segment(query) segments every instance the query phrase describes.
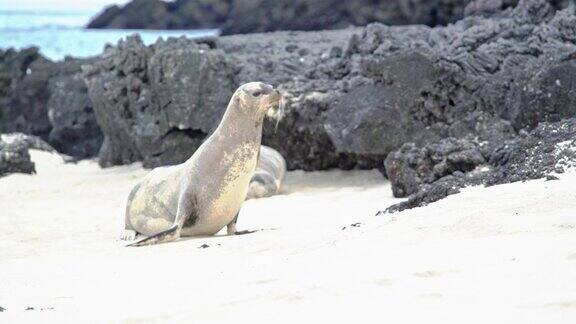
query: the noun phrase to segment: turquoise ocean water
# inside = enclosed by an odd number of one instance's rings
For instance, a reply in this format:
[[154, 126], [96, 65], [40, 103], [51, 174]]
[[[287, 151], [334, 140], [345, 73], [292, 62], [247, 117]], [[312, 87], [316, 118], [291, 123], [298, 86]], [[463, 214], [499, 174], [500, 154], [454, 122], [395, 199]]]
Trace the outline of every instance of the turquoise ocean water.
[[107, 43], [116, 44], [118, 40], [132, 34], [139, 33], [146, 44], [154, 43], [158, 37], [178, 37], [183, 35], [191, 38], [217, 34], [217, 30], [88, 30], [83, 28], [96, 12], [80, 11], [36, 11], [24, 10], [8, 11], [0, 9], [0, 49], [6, 49], [12, 47], [18, 49], [31, 46], [38, 46], [42, 54], [53, 60], [59, 60], [68, 55], [79, 57], [86, 57], [100, 54]]

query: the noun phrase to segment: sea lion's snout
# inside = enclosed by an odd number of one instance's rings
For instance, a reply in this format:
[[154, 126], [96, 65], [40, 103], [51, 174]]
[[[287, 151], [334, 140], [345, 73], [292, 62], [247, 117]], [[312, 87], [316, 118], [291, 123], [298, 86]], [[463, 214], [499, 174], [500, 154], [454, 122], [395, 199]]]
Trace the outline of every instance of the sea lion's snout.
[[270, 95], [271, 101], [270, 108], [266, 111], [266, 116], [271, 119], [276, 120], [277, 125], [285, 115], [284, 108], [286, 104], [285, 98], [279, 90], [274, 89]]
[[279, 90], [275, 89], [272, 88], [270, 91], [267, 95], [268, 97], [269, 109], [278, 109], [280, 105], [281, 98], [282, 96]]
[[270, 100], [272, 103], [273, 108], [278, 108], [275, 106], [278, 106], [281, 98], [281, 94], [278, 90], [274, 89], [269, 93], [270, 99]]

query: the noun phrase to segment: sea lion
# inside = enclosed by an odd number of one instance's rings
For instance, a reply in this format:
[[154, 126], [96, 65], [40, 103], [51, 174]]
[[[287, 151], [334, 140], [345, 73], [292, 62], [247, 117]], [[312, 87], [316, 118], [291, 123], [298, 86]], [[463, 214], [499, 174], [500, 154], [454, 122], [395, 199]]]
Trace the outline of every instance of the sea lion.
[[181, 236], [214, 235], [226, 226], [229, 235], [236, 233], [235, 226], [242, 202], [246, 199], [249, 183], [256, 168], [261, 141], [263, 120], [269, 109], [279, 107], [281, 94], [270, 85], [260, 82], [252, 82], [240, 86], [232, 96], [225, 113], [218, 127], [187, 161], [179, 165], [154, 169], [140, 182], [133, 188], [129, 195], [125, 215], [125, 229], [122, 239], [129, 240], [134, 239], [137, 233], [147, 237], [128, 246], [140, 246], [177, 240]]
[[278, 193], [286, 172], [286, 163], [284, 157], [279, 152], [268, 146], [261, 145], [259, 157], [256, 169], [249, 185], [247, 199], [253, 199], [273, 196]]

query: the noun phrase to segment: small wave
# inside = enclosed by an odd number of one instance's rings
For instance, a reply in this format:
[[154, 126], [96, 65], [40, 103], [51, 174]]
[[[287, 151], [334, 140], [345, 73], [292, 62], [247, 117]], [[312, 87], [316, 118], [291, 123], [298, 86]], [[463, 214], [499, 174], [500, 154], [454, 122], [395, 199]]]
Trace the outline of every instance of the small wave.
[[9, 30], [30, 30], [34, 28], [55, 28], [52, 26], [61, 27], [82, 27], [89, 21], [92, 14], [88, 12], [37, 11], [8, 11], [4, 10], [0, 12], [0, 29], [12, 28]]
[[22, 16], [90, 16], [95, 13], [91, 11], [72, 11], [50, 10], [0, 10], [0, 15], [13, 16], [19, 15]]
[[0, 48], [14, 48], [19, 49], [31, 46], [39, 47], [42, 54], [51, 59], [61, 59], [68, 55], [84, 57], [100, 54], [107, 43], [116, 44], [118, 40], [132, 34], [139, 33], [144, 43], [149, 44], [155, 42], [158, 37], [177, 37], [181, 36], [192, 37], [199, 37], [219, 34], [217, 30], [128, 30], [110, 29], [96, 30], [83, 28], [95, 12], [79, 11], [43, 10], [39, 11], [25, 10], [0, 10]]
[[79, 27], [64, 25], [53, 25], [47, 24], [49, 25], [42, 25], [31, 27], [19, 27], [15, 28], [11, 27], [0, 27], [0, 32], [26, 32], [47, 31], [60, 31], [75, 30], [81, 29], [83, 28]]
[[192, 30], [176, 31], [132, 30], [94, 30], [77, 27], [72, 28], [66, 27], [57, 29], [41, 28], [29, 28], [26, 32], [20, 29], [10, 32], [0, 29], [0, 48], [11, 48], [21, 49], [27, 47], [34, 46], [39, 47], [42, 54], [53, 60], [59, 60], [68, 55], [79, 57], [87, 57], [97, 55], [101, 53], [106, 44], [115, 44], [121, 39], [133, 34], [139, 34], [145, 44], [152, 44], [160, 37], [164, 38], [185, 36], [191, 38], [209, 36], [218, 34], [217, 30]]

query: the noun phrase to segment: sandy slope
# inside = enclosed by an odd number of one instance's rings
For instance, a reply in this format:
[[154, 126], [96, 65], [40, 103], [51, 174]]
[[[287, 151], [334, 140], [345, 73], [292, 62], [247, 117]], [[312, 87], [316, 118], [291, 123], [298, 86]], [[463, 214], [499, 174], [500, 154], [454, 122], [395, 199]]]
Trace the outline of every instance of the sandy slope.
[[374, 217], [375, 212], [394, 202], [387, 184], [377, 172], [290, 172], [283, 194], [272, 198], [248, 201], [241, 212], [239, 229], [263, 229], [255, 234], [188, 239], [176, 243], [140, 248], [126, 248], [116, 239], [121, 227], [125, 198], [132, 184], [147, 172], [136, 165], [100, 170], [94, 162], [86, 161], [76, 164], [63, 164], [58, 156], [34, 151], [38, 175], [13, 175], [0, 179], [0, 304], [6, 310], [0, 313], [0, 323], [43, 322], [147, 323], [152, 322], [263, 322], [286, 323], [290, 322], [459, 323], [576, 323], [576, 175], [563, 175], [560, 181], [536, 181], [486, 188], [473, 188], [427, 207], [396, 214]]

